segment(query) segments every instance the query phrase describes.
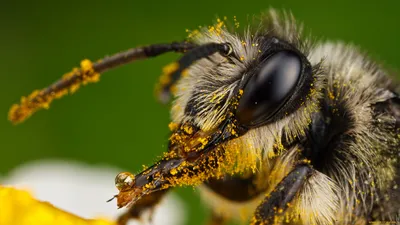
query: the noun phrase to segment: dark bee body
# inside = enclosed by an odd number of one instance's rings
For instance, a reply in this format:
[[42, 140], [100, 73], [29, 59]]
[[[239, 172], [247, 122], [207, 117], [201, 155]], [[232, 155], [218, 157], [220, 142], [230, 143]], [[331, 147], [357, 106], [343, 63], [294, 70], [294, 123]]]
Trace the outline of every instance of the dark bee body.
[[[313, 168], [330, 176], [331, 164], [334, 159], [337, 149], [344, 149], [348, 148], [351, 142], [357, 141], [357, 139], [346, 133], [355, 127], [355, 125], [347, 110], [345, 105], [338, 105], [341, 110], [333, 111], [331, 100], [326, 92], [324, 98], [327, 101], [321, 101], [320, 106], [320, 111], [315, 113], [312, 117], [312, 122], [308, 128], [306, 136], [291, 143], [285, 143], [285, 148], [290, 148], [291, 145], [301, 144], [304, 149], [304, 155], [311, 160]], [[386, 187], [382, 189], [373, 189], [374, 197], [369, 197], [365, 204], [369, 206], [365, 211], [361, 210], [353, 219], [356, 221], [358, 217], [367, 219], [359, 220], [360, 224], [369, 221], [387, 221], [395, 223], [398, 218], [400, 207], [400, 189], [397, 187], [400, 182], [400, 169], [397, 163], [396, 174], [396, 178]], [[218, 195], [232, 202], [245, 203], [255, 199], [265, 192], [267, 188], [264, 186], [257, 186], [257, 176], [253, 175], [247, 178], [237, 176], [227, 176], [222, 179], [216, 180], [210, 180], [204, 184]], [[399, 98], [394, 95], [393, 98], [371, 105], [372, 117], [377, 118], [371, 121], [371, 133], [378, 127], [385, 130], [380, 132], [395, 135], [396, 131], [398, 135], [400, 117], [399, 116], [400, 109]], [[395, 159], [399, 157], [399, 142], [395, 140], [382, 147], [387, 147], [386, 156], [380, 155], [382, 158], [382, 164], [386, 164], [389, 159]], [[376, 119], [383, 116], [388, 116], [395, 119], [385, 124]], [[342, 220], [336, 224], [345, 224]], [[362, 183], [366, 180], [360, 180]]]
[[[399, 97], [391, 86], [393, 83], [385, 73], [361, 55], [352, 55], [347, 58], [346, 52], [342, 52], [340, 60], [347, 61], [356, 60], [359, 56], [366, 65], [364, 69], [367, 74], [351, 74], [345, 73], [346, 77], [336, 75], [341, 70], [348, 70], [348, 67], [330, 68], [329, 57], [324, 62], [324, 70], [333, 72], [327, 76], [331, 79], [323, 89], [323, 96], [319, 103], [319, 110], [312, 113], [310, 123], [303, 136], [290, 141], [284, 138], [281, 141], [286, 149], [296, 146], [302, 150], [303, 157], [310, 159], [313, 168], [341, 184], [342, 192], [347, 192], [347, 198], [344, 202], [343, 217], [349, 217], [345, 220], [336, 219], [338, 224], [366, 223], [368, 221], [390, 221], [394, 223], [400, 213], [399, 164], [399, 136], [400, 106]], [[251, 180], [238, 177], [225, 177], [226, 183], [220, 180], [208, 182], [206, 186], [219, 195], [236, 202], [245, 202], [257, 197], [268, 188], [264, 186], [255, 187], [256, 179]], [[364, 83], [359, 80], [368, 75], [372, 71], [377, 83]], [[379, 187], [375, 184], [383, 178], [383, 185]], [[340, 43], [336, 49], [346, 50]], [[345, 170], [352, 167], [354, 174]], [[391, 175], [389, 180], [384, 179]], [[247, 184], [248, 191], [244, 188]], [[350, 212], [345, 216], [346, 211]]]

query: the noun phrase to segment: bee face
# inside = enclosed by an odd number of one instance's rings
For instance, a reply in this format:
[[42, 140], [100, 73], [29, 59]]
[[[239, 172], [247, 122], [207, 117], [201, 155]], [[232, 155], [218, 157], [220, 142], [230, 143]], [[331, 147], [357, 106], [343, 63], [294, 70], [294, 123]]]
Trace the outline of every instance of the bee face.
[[[175, 122], [195, 121], [199, 127], [205, 130], [210, 129], [230, 113], [234, 114], [235, 118], [241, 126], [249, 128], [258, 127], [273, 122], [282, 118], [281, 114], [287, 115], [293, 113], [305, 95], [309, 92], [313, 82], [312, 67], [305, 56], [293, 46], [274, 37], [266, 38], [253, 38], [258, 41], [249, 40], [248, 44], [244, 44], [244, 52], [258, 52], [247, 62], [242, 62], [237, 55], [231, 55], [229, 59], [224, 58], [217, 62], [212, 59], [205, 59], [197, 64], [193, 65], [193, 69], [189, 70], [187, 78], [183, 78], [178, 87], [178, 98], [173, 107]], [[239, 99], [236, 105], [231, 102], [235, 97]], [[246, 45], [250, 45], [256, 49], [246, 49]], [[241, 68], [237, 71], [236, 67]]]
[[[234, 35], [223, 29], [218, 32], [203, 31], [194, 41], [200, 45], [212, 42], [230, 43], [232, 47], [232, 54], [225, 56], [216, 54], [200, 60], [193, 64], [178, 83], [176, 89], [176, 99], [172, 106], [172, 121], [177, 124], [189, 124], [203, 131], [220, 131], [220, 127], [230, 123], [236, 128], [235, 135], [247, 149], [242, 151], [253, 152], [257, 155], [262, 150], [264, 155], [272, 155], [273, 147], [277, 139], [289, 142], [304, 133], [304, 128], [308, 126], [312, 112], [317, 110], [317, 103], [321, 95], [321, 89], [325, 80], [321, 66], [321, 59], [310, 62], [307, 56], [311, 46], [307, 41], [301, 42], [299, 38], [301, 34], [297, 33], [292, 24], [280, 19], [272, 12], [267, 23], [271, 28], [241, 35]], [[291, 28], [295, 32], [287, 33]]]

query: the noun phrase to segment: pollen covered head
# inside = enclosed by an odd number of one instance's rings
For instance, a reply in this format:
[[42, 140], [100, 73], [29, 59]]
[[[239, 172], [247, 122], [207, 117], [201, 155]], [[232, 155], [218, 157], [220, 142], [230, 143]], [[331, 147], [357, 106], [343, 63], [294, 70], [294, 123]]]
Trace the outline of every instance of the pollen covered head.
[[254, 152], [261, 157], [272, 154], [272, 149], [277, 139], [285, 139], [284, 141], [289, 143], [300, 136], [304, 136], [304, 132], [311, 120], [311, 114], [318, 110], [318, 102], [321, 98], [324, 85], [324, 77], [321, 62], [309, 62], [308, 52], [311, 47], [307, 40], [300, 42], [301, 28], [297, 26], [293, 18], [279, 19], [273, 10], [261, 22], [268, 24], [267, 29], [243, 33], [233, 32], [224, 26], [219, 27], [219, 32], [215, 33], [213, 29], [200, 29], [191, 39], [200, 45], [211, 42], [230, 43], [233, 52], [227, 56], [215, 54], [197, 61], [188, 68], [185, 74], [178, 82], [175, 89], [175, 100], [171, 108], [172, 120], [175, 124], [191, 123], [203, 131], [213, 131], [229, 118], [236, 120], [236, 125], [248, 131], [241, 139], [245, 146], [252, 146], [249, 150]]

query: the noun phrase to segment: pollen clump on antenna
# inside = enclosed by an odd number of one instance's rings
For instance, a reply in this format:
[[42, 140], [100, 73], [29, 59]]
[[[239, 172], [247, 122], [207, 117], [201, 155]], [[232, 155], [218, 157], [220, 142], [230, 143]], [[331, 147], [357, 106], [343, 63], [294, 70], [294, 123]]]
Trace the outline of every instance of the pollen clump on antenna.
[[161, 90], [171, 84], [172, 80], [172, 74], [178, 70], [179, 68], [179, 63], [175, 62], [174, 62], [167, 65], [162, 69], [163, 71], [162, 75], [160, 76], [158, 85], [157, 86], [156, 90], [160, 89]]
[[[177, 93], [178, 89], [175, 84], [173, 86], [174, 80], [174, 73], [175, 73], [179, 70], [180, 66], [178, 62], [174, 62], [167, 65], [162, 69], [163, 71], [162, 75], [160, 76], [159, 81], [156, 85], [155, 88], [155, 94], [158, 99], [162, 102], [166, 103], [169, 99], [169, 93], [171, 93], [174, 95]], [[187, 75], [187, 71], [183, 70], [180, 74], [185, 73], [185, 75]]]
[[63, 75], [62, 78], [48, 87], [41, 90], [37, 90], [33, 91], [30, 95], [26, 97], [22, 97], [19, 104], [15, 104], [11, 107], [8, 115], [8, 119], [15, 124], [22, 122], [29, 117], [34, 113], [40, 109], [48, 109], [52, 101], [56, 99], [60, 98], [69, 93], [71, 94], [76, 92], [79, 88], [81, 84], [85, 85], [89, 83], [98, 82], [101, 75], [94, 70], [92, 62], [86, 59], [81, 62], [81, 68], [75, 68], [70, 72]]

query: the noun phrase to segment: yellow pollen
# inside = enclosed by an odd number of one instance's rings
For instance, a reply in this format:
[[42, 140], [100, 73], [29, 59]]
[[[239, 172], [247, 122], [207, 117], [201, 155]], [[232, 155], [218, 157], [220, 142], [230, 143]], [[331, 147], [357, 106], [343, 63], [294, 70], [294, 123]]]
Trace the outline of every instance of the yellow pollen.
[[176, 85], [172, 85], [170, 88], [170, 92], [174, 95], [176, 95], [178, 90], [177, 86]]
[[189, 75], [189, 70], [188, 69], [184, 69], [181, 74], [183, 78], [184, 77], [185, 77]]
[[178, 172], [175, 168], [171, 170], [170, 173], [172, 175], [176, 175]]
[[174, 131], [178, 129], [178, 124], [173, 122], [170, 122], [168, 125], [168, 126], [170, 130], [170, 131]]
[[167, 65], [162, 69], [164, 74], [170, 74], [176, 71], [179, 67], [179, 63], [178, 62], [175, 62], [171, 63]]
[[191, 32], [188, 30], [186, 31], [191, 33], [188, 34], [188, 39], [191, 39], [196, 38], [200, 35], [200, 31], [196, 29], [196, 30], [191, 31]]
[[184, 126], [184, 130], [188, 135], [189, 133], [189, 135], [193, 133], [193, 127], [189, 126]]
[[332, 92], [331, 93], [329, 90], [328, 95], [331, 100], [334, 100], [335, 98], [335, 97]]

